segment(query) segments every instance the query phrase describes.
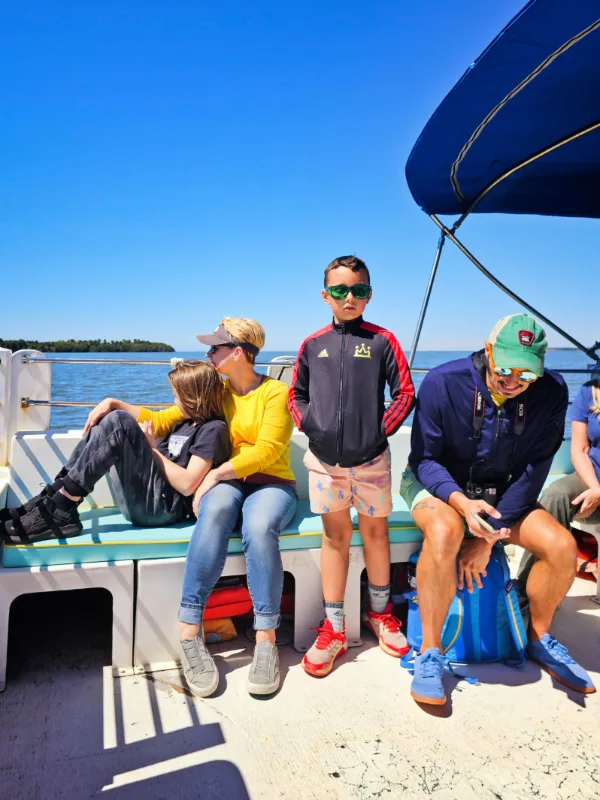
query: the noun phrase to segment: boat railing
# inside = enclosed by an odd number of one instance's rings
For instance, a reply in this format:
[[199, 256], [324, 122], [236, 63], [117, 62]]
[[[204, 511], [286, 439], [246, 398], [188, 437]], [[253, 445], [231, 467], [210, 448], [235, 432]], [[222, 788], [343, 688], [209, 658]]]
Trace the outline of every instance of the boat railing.
[[[90, 400], [52, 400], [52, 364], [148, 366], [174, 366], [185, 359], [179, 357], [157, 360], [129, 358], [119, 359], [48, 356], [36, 350], [23, 350], [13, 353], [9, 350], [0, 348], [0, 468], [8, 463], [11, 438], [18, 432], [36, 432], [47, 431], [50, 427], [51, 408], [93, 408], [101, 398]], [[280, 356], [270, 361], [258, 361], [255, 366], [267, 369], [268, 374], [289, 384], [295, 356]], [[570, 374], [597, 375], [597, 369], [565, 368], [557, 371]], [[144, 401], [143, 405], [155, 408], [165, 408], [171, 404]], [[424, 374], [430, 370], [426, 367], [411, 367], [412, 372]]]

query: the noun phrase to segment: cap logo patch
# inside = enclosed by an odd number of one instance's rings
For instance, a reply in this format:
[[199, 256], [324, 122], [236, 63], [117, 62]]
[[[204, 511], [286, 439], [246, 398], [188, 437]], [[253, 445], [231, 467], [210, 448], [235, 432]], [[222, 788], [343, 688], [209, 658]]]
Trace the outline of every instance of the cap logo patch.
[[518, 339], [520, 344], [526, 346], [531, 346], [534, 340], [534, 332], [527, 330], [519, 330], [518, 335]]

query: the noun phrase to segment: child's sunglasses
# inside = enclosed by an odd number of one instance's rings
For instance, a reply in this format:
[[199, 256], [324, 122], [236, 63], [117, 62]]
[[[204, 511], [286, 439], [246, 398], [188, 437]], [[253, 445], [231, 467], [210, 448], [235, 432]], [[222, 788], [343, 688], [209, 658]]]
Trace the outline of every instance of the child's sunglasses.
[[346, 298], [351, 291], [354, 298], [359, 300], [363, 300], [368, 298], [371, 291], [371, 286], [366, 284], [358, 284], [358, 283], [351, 286], [341, 285], [329, 286], [324, 289], [333, 299], [342, 300]]

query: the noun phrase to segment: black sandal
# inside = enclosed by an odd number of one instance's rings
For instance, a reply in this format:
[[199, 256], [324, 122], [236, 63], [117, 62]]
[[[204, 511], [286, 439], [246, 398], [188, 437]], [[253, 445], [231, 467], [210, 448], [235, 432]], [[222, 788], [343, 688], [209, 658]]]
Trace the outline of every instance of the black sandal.
[[10, 519], [0, 523], [0, 538], [5, 544], [20, 545], [31, 545], [44, 540], [69, 538], [79, 535], [83, 528], [75, 504], [71, 511], [64, 511], [58, 508], [46, 497], [38, 497], [35, 506], [26, 513], [21, 515], [18, 509], [9, 509]]

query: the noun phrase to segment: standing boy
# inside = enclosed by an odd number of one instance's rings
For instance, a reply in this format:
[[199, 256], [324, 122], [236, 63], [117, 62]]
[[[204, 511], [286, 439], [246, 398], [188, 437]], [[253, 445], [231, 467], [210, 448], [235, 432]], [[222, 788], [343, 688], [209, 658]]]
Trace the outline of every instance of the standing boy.
[[[322, 515], [324, 533], [321, 556], [322, 583], [326, 614], [314, 645], [304, 656], [303, 667], [307, 673], [321, 677], [331, 672], [335, 658], [347, 650], [343, 602], [348, 571], [350, 541], [352, 534], [350, 506], [357, 510], [368, 578], [369, 606], [363, 617], [364, 622], [378, 637], [381, 648], [390, 655], [398, 657], [409, 650], [399, 622], [391, 613], [390, 592], [390, 554], [387, 519], [391, 511], [391, 461], [387, 438], [397, 430], [412, 410], [414, 391], [405, 356], [395, 336], [387, 330], [363, 320], [362, 314], [372, 295], [368, 268], [362, 260], [353, 256], [343, 256], [332, 261], [326, 268], [322, 296], [333, 312], [333, 323], [309, 336], [302, 344], [295, 365], [288, 402], [289, 409], [296, 425], [310, 439], [305, 461], [309, 476], [311, 510]], [[385, 383], [390, 387], [391, 405], [385, 409]]]

